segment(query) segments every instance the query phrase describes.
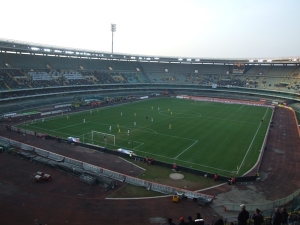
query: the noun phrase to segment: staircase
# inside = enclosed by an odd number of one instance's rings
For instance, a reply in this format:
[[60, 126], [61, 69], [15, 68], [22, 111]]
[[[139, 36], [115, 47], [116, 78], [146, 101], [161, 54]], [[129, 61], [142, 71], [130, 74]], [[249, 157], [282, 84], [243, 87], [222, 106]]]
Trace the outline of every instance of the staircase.
[[13, 61], [10, 61], [12, 60], [8, 57], [7, 53], [5, 53], [5, 56], [7, 60], [12, 68], [16, 68], [15, 63], [14, 65]]
[[294, 72], [300, 67], [296, 66], [295, 67], [288, 76], [291, 77], [292, 77], [294, 73]]
[[[30, 75], [25, 72], [20, 72], [26, 77], [27, 77], [28, 80], [32, 80], [31, 79]], [[30, 89], [31, 88], [33, 87], [29, 84], [31, 83], [26, 83]]]
[[266, 78], [261, 78], [258, 83], [257, 86], [259, 86], [265, 79]]
[[260, 66], [258, 66], [254, 73], [251, 75], [257, 75], [259, 70], [260, 70]]
[[285, 87], [288, 88], [293, 85], [293, 84], [297, 82], [297, 79], [293, 79], [295, 80], [291, 80], [293, 81]]
[[42, 66], [40, 67], [44, 69], [44, 67], [36, 58], [34, 54], [34, 59], [39, 66]]
[[13, 75], [12, 75], [8, 72], [5, 74], [9, 75], [10, 78], [19, 84], [19, 82], [15, 79]]
[[70, 63], [73, 67], [74, 68], [77, 70], [81, 68], [77, 68], [75, 64], [73, 63], [73, 59], [72, 61], [68, 56], [68, 61], [69, 59]]
[[140, 83], [144, 83], [143, 82], [139, 75], [137, 74], [139, 73], [136, 73], [136, 77], [137, 77]]
[[286, 81], [285, 80], [285, 76], [282, 80], [281, 79], [279, 83]]
[[4, 83], [8, 90], [11, 91], [12, 89], [5, 83]]
[[270, 67], [267, 71], [267, 72], [263, 74], [265, 75], [269, 75], [267, 74], [271, 71], [272, 67]]

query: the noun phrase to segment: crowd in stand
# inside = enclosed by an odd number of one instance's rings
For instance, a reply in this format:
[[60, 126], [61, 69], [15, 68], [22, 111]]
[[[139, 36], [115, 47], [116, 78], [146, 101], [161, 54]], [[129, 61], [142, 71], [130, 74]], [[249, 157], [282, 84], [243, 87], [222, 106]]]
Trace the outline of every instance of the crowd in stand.
[[[46, 87], [81, 85], [83, 85], [125, 83], [140, 83], [140, 79], [136, 73], [128, 72], [116, 72], [94, 71], [47, 71], [27, 72], [17, 69], [2, 69], [0, 72], [0, 88], [4, 90], [11, 89], [39, 88]], [[159, 73], [154, 76], [152, 72], [147, 74], [151, 77], [155, 77], [152, 80], [153, 83], [158, 82], [191, 83], [189, 84], [209, 85], [216, 84], [219, 86], [248, 87], [257, 88], [260, 80], [261, 80], [262, 87], [272, 86], [270, 87], [276, 87], [280, 84], [271, 84], [266, 81], [266, 77], [258, 76], [236, 75], [226, 76], [219, 74], [203, 74], [201, 75], [197, 73], [172, 73], [170, 78], [167, 74]], [[283, 88], [298, 90], [300, 87], [295, 81], [294, 85], [286, 87], [288, 85], [282, 85]], [[161, 80], [156, 78], [161, 77]], [[145, 79], [143, 82], [147, 82]], [[289, 83], [288, 78], [287, 81]]]
[[[174, 220], [172, 218], [168, 218], [168, 220], [167, 224], [170, 225], [200, 225], [204, 225], [204, 219], [202, 218], [200, 213], [197, 213], [195, 219], [192, 218], [192, 216], [188, 216], [187, 219], [187, 220], [183, 217], [181, 217], [177, 220], [180, 222], [176, 223], [172, 221]], [[218, 219], [214, 225], [224, 225], [224, 223], [222, 219]]]
[[[141, 79], [148, 75], [140, 72], [141, 78], [137, 73], [131, 72], [97, 71], [86, 70], [74, 71], [62, 71], [58, 70], [38, 71], [24, 71], [20, 69], [0, 69], [0, 91], [6, 91], [1, 94], [1, 98], [15, 97], [33, 95], [36, 93], [28, 92], [25, 89], [39, 88], [36, 94], [40, 94], [57, 93], [57, 89], [47, 90], [41, 88], [63, 87], [60, 92], [69, 92], [71, 86], [86, 85], [91, 85], [89, 89], [93, 89], [92, 85], [102, 84], [141, 83], [140, 78]], [[163, 75], [163, 73], [154, 73], [148, 72], [149, 82], [155, 83], [157, 82], [194, 84], [205, 85], [210, 85], [215, 84], [219, 87], [231, 87], [264, 88], [268, 87], [277, 88], [283, 88], [296, 91], [300, 89], [300, 85], [295, 82], [291, 86], [276, 84], [274, 80], [272, 84], [272, 78], [263, 77], [263, 75], [251, 76], [245, 74], [233, 75], [210, 74], [186, 73], [182, 72], [169, 74], [171, 76]], [[292, 82], [295, 77], [285, 78], [287, 83]], [[22, 90], [22, 92], [12, 91], [10, 90]], [[145, 79], [141, 82], [147, 82]], [[298, 76], [297, 72], [296, 79]]]
[[[216, 225], [222, 225], [226, 224], [233, 225], [246, 225], [250, 224], [257, 225], [266, 224], [275, 225], [279, 225], [298, 224], [298, 223], [300, 219], [299, 217], [293, 217], [293, 215], [288, 213], [285, 207], [280, 208], [275, 208], [270, 219], [270, 220], [267, 221], [264, 217], [264, 216], [259, 209], [256, 209], [254, 213], [251, 216], [250, 214], [246, 209], [245, 205], [243, 203], [241, 206], [240, 204], [241, 210], [237, 216], [237, 221], [231, 221], [231, 222], [226, 219], [224, 220], [221, 218], [214, 221], [213, 220], [211, 224]], [[193, 219], [191, 215], [186, 218], [182, 216], [175, 220], [171, 219], [173, 218], [168, 218], [167, 224], [170, 225], [195, 225], [199, 224], [204, 225], [205, 223], [204, 219], [202, 218], [200, 213], [197, 213], [195, 219]]]
[[[254, 225], [260, 225], [265, 222], [266, 222], [263, 215], [259, 209], [256, 209], [252, 216], [246, 209], [246, 208], [244, 204], [241, 205], [241, 210], [238, 215], [238, 225], [246, 225], [249, 223], [248, 220], [252, 219]], [[288, 221], [291, 219], [285, 207], [282, 207], [281, 210], [279, 208], [275, 208], [275, 209], [272, 215], [271, 220], [269, 223], [269, 224], [274, 225], [286, 225], [291, 223], [293, 221]]]
[[94, 71], [91, 73], [95, 78], [96, 76], [97, 82], [98, 83], [106, 84], [119, 83], [113, 79], [111, 75], [106, 72], [98, 71]]
[[35, 88], [67, 86], [86, 85], [100, 84], [104, 84], [121, 83], [115, 80], [114, 80], [110, 73], [106, 72], [97, 71], [87, 72], [68, 72], [64, 71], [62, 72], [52, 71], [48, 73], [44, 71], [36, 72], [26, 72], [16, 69], [5, 69], [0, 71], [0, 87], [2, 90], [17, 89]]

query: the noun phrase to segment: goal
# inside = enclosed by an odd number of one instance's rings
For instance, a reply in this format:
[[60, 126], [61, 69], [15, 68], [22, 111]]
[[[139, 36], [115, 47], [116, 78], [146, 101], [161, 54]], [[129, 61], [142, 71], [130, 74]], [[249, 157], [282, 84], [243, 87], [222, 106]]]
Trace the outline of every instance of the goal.
[[110, 145], [115, 145], [115, 135], [110, 134], [92, 130], [91, 132], [84, 135], [83, 134], [84, 139], [84, 143], [89, 143], [99, 145], [99, 144]]

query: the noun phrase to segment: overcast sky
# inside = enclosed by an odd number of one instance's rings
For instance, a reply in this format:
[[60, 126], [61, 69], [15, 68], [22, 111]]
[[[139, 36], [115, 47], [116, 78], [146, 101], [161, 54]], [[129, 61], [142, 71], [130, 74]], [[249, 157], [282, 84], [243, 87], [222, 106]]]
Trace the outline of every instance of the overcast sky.
[[214, 58], [268, 58], [300, 56], [300, 0], [160, 0], [68, 0], [9, 0], [1, 2], [0, 15], [0, 38], [51, 45], [109, 52], [112, 51], [112, 44], [111, 24], [115, 23], [117, 27], [114, 36], [114, 52], [139, 55]]

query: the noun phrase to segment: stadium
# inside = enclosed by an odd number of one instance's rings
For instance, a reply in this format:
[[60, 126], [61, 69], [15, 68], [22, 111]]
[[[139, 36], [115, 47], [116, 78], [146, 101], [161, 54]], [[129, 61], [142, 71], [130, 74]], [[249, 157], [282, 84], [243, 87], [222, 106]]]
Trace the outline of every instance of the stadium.
[[[298, 58], [284, 58], [256, 60], [248, 60], [160, 57], [106, 53], [54, 47], [18, 42], [0, 41], [1, 123], [1, 144], [4, 150], [1, 156], [1, 221], [5, 224], [19, 224], [22, 220], [27, 224], [37, 221], [45, 221], [49, 224], [62, 224], [64, 220], [72, 224], [87, 224], [102, 221], [113, 224], [162, 224], [166, 218], [201, 213], [207, 223], [211, 223], [220, 217], [233, 221], [240, 204], [244, 203], [250, 211], [258, 207], [266, 212], [277, 206], [291, 205], [299, 194], [299, 132], [297, 114], [299, 107], [299, 86], [300, 62]], [[213, 182], [213, 174], [219, 173], [219, 181], [207, 184], [212, 188], [172, 183], [165, 184], [142, 180], [144, 157], [155, 158], [154, 167], [166, 168], [171, 175], [172, 164], [176, 162], [180, 168], [180, 173], [187, 177], [190, 172], [204, 181], [208, 179]], [[128, 184], [152, 190], [156, 187], [162, 194], [151, 197], [126, 195], [121, 198], [114, 198], [110, 196]], [[46, 184], [36, 172], [44, 171], [54, 178]], [[91, 179], [98, 172], [110, 174], [97, 179], [98, 183], [106, 185], [104, 190]], [[199, 196], [214, 198], [207, 204], [199, 204]], [[78, 166], [70, 171], [58, 164], [62, 162]], [[232, 176], [237, 176], [237, 185], [228, 185], [227, 180]], [[220, 193], [235, 193], [233, 199], [221, 197]], [[263, 193], [264, 202], [255, 198], [252, 191], [257, 194]], [[176, 205], [170, 199], [176, 195], [182, 198]], [[129, 151], [135, 152], [133, 158], [128, 157]], [[117, 152], [120, 148], [128, 151]], [[16, 210], [19, 217], [14, 217]]]
[[19, 0], [1, 2], [0, 75], [0, 224], [32, 224], [36, 225], [63, 224], [81, 225], [90, 224], [225, 225], [298, 225], [300, 220], [299, 143], [299, 77], [300, 71], [299, 40], [299, 1], [211, 1], [191, 0], [139, 1], [135, 0], [89, 1], [53, 1]]

